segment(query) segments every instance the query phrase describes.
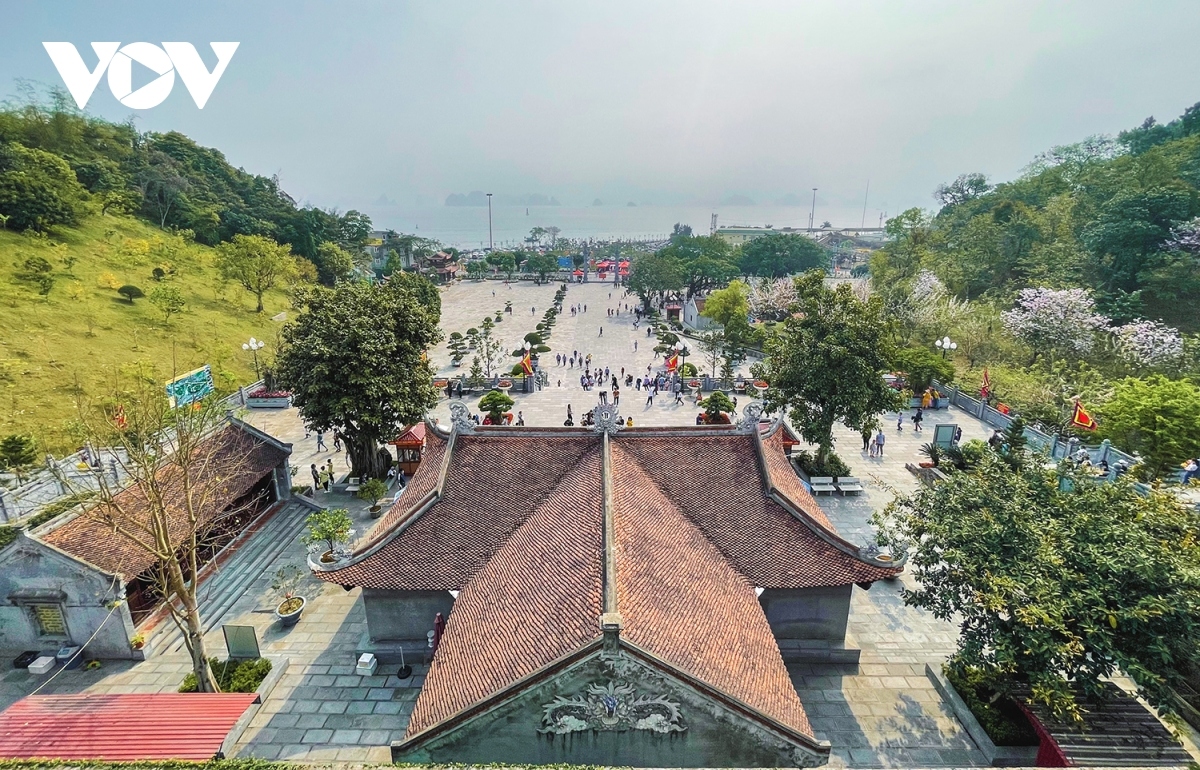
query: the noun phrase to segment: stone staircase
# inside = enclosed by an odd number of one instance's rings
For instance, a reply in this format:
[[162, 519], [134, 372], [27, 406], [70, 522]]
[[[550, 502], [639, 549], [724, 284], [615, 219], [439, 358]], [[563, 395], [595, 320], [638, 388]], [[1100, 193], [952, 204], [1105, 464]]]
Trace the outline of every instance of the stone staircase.
[[[305, 521], [313, 508], [295, 502], [287, 502], [257, 531], [235, 547], [236, 551], [204, 581], [199, 590], [200, 610], [206, 633], [218, 628], [237, 614], [233, 610], [238, 601], [265, 575], [271, 579], [273, 565], [290, 549], [300, 555], [304, 552], [299, 540]], [[172, 621], [166, 619], [153, 639], [155, 654], [175, 653], [185, 649], [182, 634]]]

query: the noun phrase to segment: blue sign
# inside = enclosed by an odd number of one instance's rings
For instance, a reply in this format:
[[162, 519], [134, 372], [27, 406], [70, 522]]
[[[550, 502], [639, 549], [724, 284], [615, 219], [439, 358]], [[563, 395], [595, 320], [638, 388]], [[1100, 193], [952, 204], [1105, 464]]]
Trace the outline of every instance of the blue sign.
[[568, 256], [560, 256], [557, 260], [558, 266], [561, 268], [571, 268], [573, 264], [572, 258]]
[[203, 399], [214, 390], [214, 385], [210, 365], [206, 365], [167, 383], [166, 390], [172, 407], [185, 406]]

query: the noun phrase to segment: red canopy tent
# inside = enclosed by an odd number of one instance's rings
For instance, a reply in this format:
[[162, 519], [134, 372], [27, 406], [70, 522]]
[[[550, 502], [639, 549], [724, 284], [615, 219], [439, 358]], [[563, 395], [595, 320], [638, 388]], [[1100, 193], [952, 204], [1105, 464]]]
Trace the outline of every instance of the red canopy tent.
[[584, 275], [583, 271], [578, 269], [577, 269], [573, 271], [573, 276], [578, 277], [580, 277]]

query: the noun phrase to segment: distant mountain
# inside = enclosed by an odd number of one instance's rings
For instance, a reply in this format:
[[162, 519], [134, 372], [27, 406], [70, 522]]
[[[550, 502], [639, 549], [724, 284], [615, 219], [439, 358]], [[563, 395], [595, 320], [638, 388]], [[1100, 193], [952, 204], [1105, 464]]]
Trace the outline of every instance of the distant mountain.
[[[528, 193], [530, 194], [493, 194], [493, 203], [498, 206], [558, 206], [562, 204], [554, 197], [540, 194]], [[448, 196], [445, 201], [445, 206], [488, 206], [487, 195], [481, 191], [473, 191], [467, 194], [454, 193]]]
[[722, 200], [720, 205], [727, 206], [755, 206], [755, 201], [747, 196], [735, 194], [727, 196]]
[[592, 205], [595, 206], [602, 206], [604, 205], [601, 199], [597, 198], [593, 201]]
[[393, 206], [397, 205], [396, 202], [388, 198], [385, 194], [381, 194], [374, 202], [374, 206]]
[[782, 206], [798, 206], [803, 205], [804, 201], [797, 195], [793, 193], [788, 193], [775, 201], [776, 204]]

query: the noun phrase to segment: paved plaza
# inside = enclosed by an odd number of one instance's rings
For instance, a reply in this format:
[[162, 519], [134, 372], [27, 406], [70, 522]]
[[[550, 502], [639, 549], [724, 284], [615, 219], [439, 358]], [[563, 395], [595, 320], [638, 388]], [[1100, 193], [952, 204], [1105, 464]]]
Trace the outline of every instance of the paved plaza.
[[[309, 579], [301, 592], [309, 598], [302, 620], [292, 629], [279, 629], [271, 613], [276, 601], [270, 578], [281, 565], [304, 563], [305, 551], [298, 538], [304, 512], [294, 502], [279, 512], [272, 545], [251, 545], [224, 564], [219, 574], [205, 585], [205, 616], [213, 625], [208, 637], [211, 655], [225, 655], [220, 622], [255, 626], [265, 655], [288, 657], [290, 668], [248, 727], [237, 750], [240, 756], [312, 762], [388, 762], [390, 742], [402, 737], [427, 670], [427, 660], [413, 660], [413, 675], [401, 681], [393, 665], [368, 678], [354, 674], [355, 650], [366, 628], [359, 592]], [[984, 758], [923, 674], [926, 662], [938, 666], [954, 648], [956, 628], [902, 603], [901, 588], [913, 580], [906, 572], [899, 580], [876, 582], [868, 592], [855, 587], [846, 643], [862, 650], [858, 668], [811, 664], [788, 666], [817, 737], [833, 742], [832, 766], [868, 767], [984, 765]], [[916, 489], [917, 480], [903, 465], [919, 461], [919, 445], [931, 439], [934, 425], [953, 422], [963, 428], [963, 440], [988, 437], [990, 428], [955, 408], [929, 413], [924, 433], [914, 434], [910, 421], [897, 434], [894, 414], [885, 419], [887, 438], [885, 458], [867, 458], [857, 433], [840, 427], [835, 434], [838, 452], [862, 480], [865, 492], [857, 497], [821, 496], [818, 502], [842, 535], [856, 544], [871, 540], [870, 516], [898, 494]], [[656, 363], [648, 343], [634, 350], [633, 315], [624, 313], [610, 320], [604, 309], [618, 305], [619, 288], [608, 302], [609, 286], [571, 286], [565, 305], [587, 302], [588, 312], [575, 318], [565, 312], [554, 330], [549, 361], [557, 350], [588, 352], [601, 367], [641, 369]], [[150, 640], [156, 651], [145, 663], [106, 662], [99, 671], [63, 671], [40, 692], [155, 692], [175, 690], [190, 666], [174, 632], [167, 630]], [[538, 322], [556, 287], [467, 282], [443, 291], [444, 329], [464, 331], [512, 297], [515, 313], [498, 326], [512, 346]], [[345, 468], [344, 454], [316, 450], [315, 437], [307, 437], [295, 410], [251, 410], [243, 415], [250, 423], [293, 445], [292, 465], [302, 469], [297, 484], [306, 481], [308, 464], [333, 459], [338, 470]], [[562, 369], [563, 386], [515, 397], [528, 425], [561, 425], [568, 402], [578, 414], [595, 404], [595, 394], [581, 391], [575, 370]], [[671, 405], [669, 396], [648, 408], [635, 392], [623, 402], [638, 425], [693, 425], [697, 407]], [[0, 681], [0, 709], [45, 684], [46, 680], [12, 669]], [[363, 503], [346, 495], [317, 493], [318, 504], [350, 508], [360, 537], [371, 525]], [[444, 344], [432, 360], [450, 372]], [[436, 409], [445, 424], [450, 416], [444, 398]]]

